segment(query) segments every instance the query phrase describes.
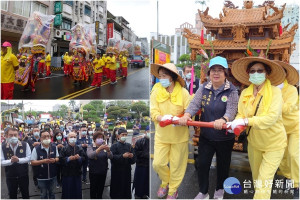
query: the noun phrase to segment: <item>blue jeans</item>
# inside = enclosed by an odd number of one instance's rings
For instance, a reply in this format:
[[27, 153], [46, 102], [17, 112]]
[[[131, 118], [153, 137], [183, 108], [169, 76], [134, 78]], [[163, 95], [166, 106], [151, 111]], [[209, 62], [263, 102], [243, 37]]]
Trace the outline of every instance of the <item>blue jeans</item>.
[[53, 191], [56, 184], [56, 180], [57, 180], [56, 176], [52, 178], [47, 180], [39, 180], [38, 178], [38, 185], [41, 191], [41, 199], [55, 199], [55, 195]]

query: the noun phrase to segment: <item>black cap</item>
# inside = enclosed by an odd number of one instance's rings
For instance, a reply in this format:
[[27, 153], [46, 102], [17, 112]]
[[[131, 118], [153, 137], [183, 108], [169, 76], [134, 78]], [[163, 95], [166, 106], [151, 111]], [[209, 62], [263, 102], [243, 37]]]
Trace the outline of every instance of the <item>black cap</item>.
[[121, 127], [120, 129], [119, 127], [118, 134], [119, 135], [123, 133], [127, 133], [127, 130], [125, 128]]

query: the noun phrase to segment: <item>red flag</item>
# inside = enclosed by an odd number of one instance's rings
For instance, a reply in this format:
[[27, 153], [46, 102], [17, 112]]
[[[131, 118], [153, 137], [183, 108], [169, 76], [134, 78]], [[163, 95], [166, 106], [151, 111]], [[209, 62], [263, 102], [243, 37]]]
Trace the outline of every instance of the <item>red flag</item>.
[[202, 28], [201, 33], [201, 44], [204, 44], [204, 30]]
[[279, 32], [279, 36], [281, 36], [283, 31], [282, 24], [280, 22]]

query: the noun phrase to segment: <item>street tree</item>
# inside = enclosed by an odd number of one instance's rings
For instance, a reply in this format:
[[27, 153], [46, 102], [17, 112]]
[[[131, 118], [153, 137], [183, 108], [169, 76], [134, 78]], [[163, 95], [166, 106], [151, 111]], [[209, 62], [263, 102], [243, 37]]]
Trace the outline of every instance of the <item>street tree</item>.
[[[147, 106], [147, 105], [144, 101], [141, 101], [137, 102], [133, 104], [132, 103], [131, 110], [137, 113], [139, 119], [140, 121], [143, 117], [144, 116], [149, 116], [149, 106]], [[147, 115], [142, 115], [145, 114]]]
[[72, 109], [73, 112], [75, 109], [76, 104], [75, 100], [70, 100], [69, 103], [69, 105]]

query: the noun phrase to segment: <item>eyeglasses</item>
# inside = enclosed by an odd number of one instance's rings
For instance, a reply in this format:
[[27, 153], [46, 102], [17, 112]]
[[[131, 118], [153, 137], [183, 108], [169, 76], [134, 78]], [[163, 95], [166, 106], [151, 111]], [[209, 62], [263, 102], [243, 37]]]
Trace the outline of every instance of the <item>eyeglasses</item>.
[[255, 72], [259, 73], [263, 73], [264, 71], [264, 69], [260, 69], [256, 70], [250, 70], [249, 72], [250, 74], [254, 74]]
[[225, 71], [223, 70], [215, 70], [214, 69], [210, 70], [212, 72], [210, 73], [219, 74]]

